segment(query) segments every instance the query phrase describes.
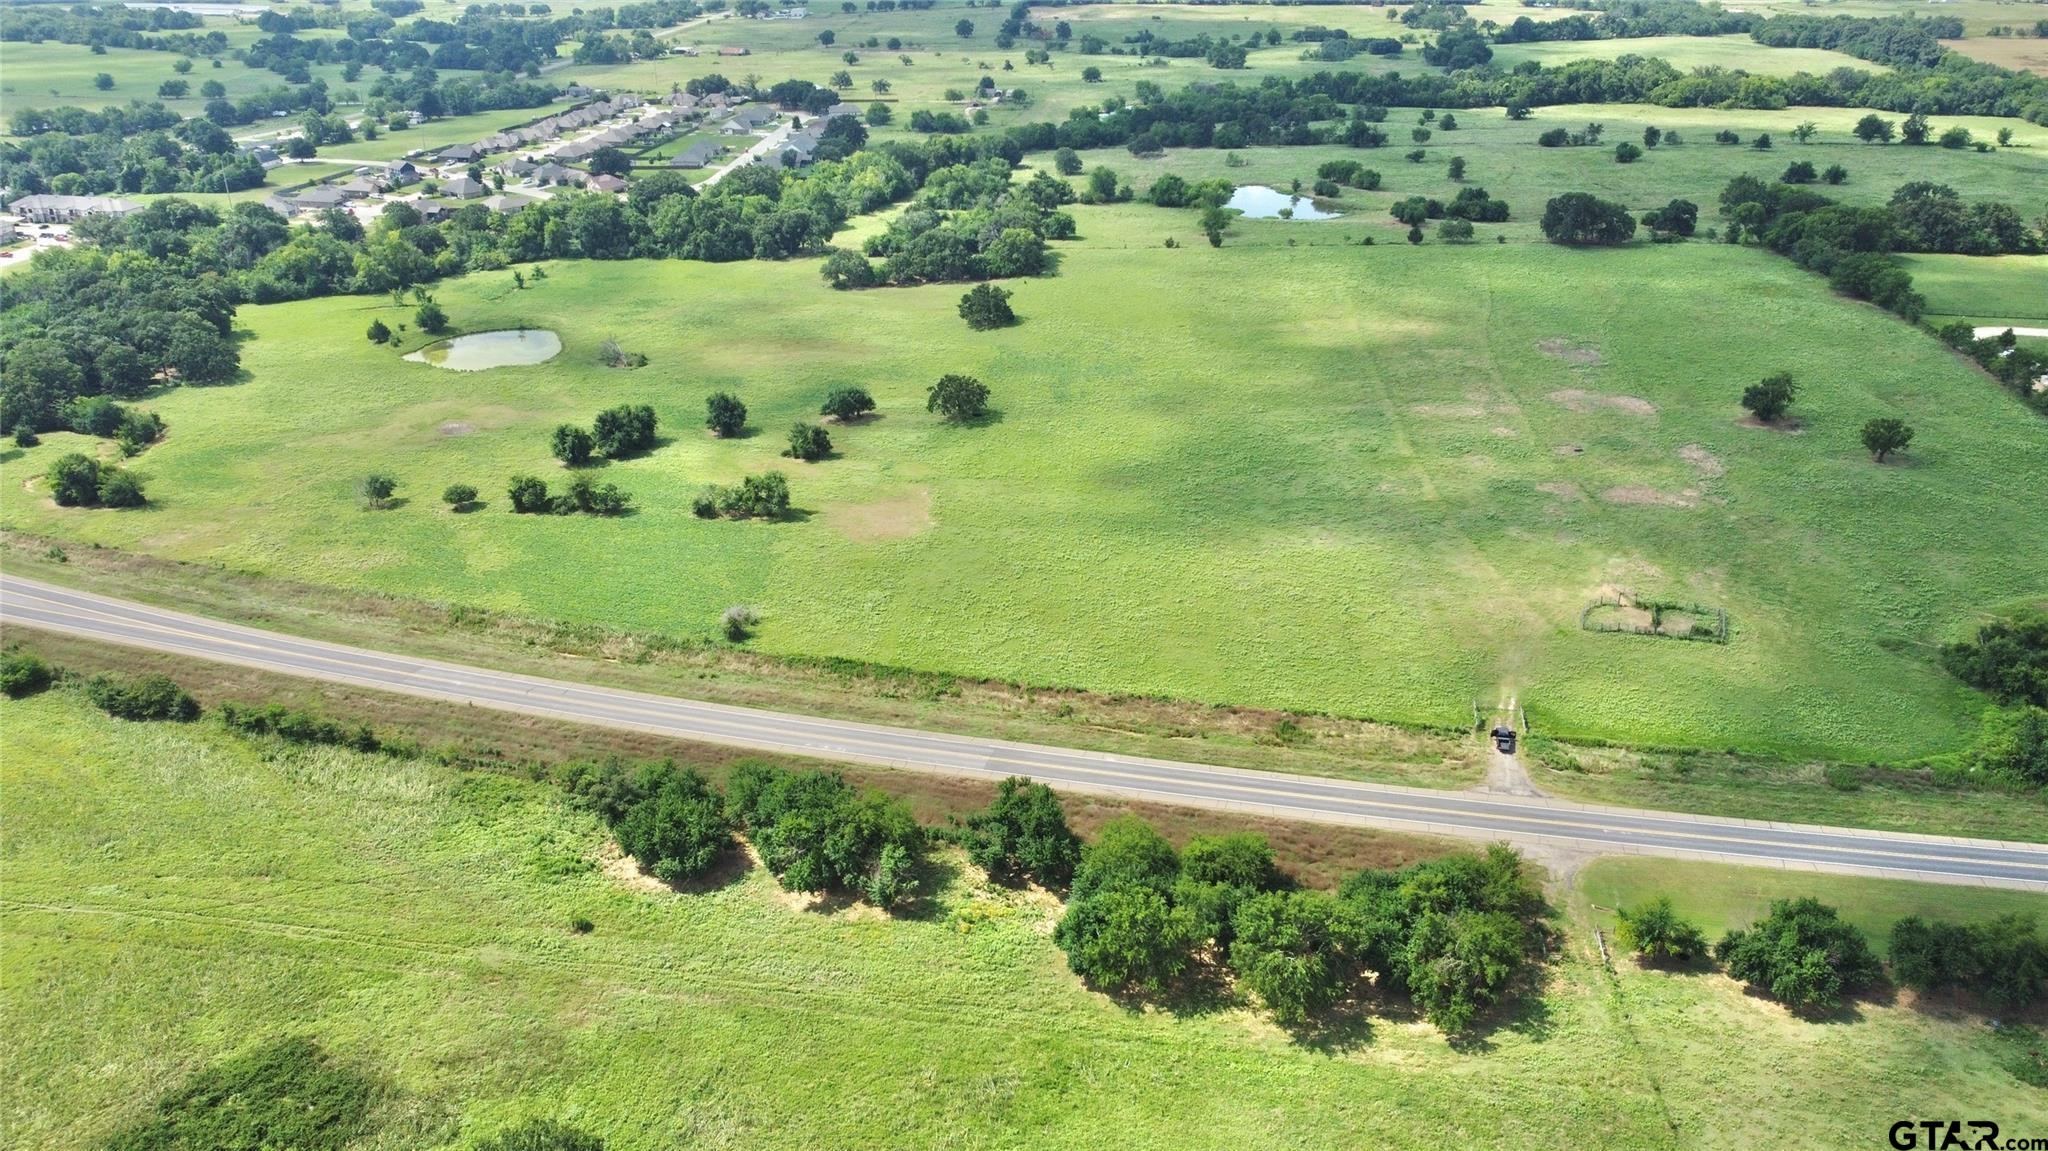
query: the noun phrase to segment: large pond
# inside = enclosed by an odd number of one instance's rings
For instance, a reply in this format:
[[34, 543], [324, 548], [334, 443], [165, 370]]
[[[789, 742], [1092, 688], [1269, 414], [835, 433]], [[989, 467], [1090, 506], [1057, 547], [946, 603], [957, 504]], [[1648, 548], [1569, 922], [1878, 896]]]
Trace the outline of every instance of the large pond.
[[1336, 218], [1341, 214], [1318, 209], [1310, 198], [1305, 196], [1292, 196], [1269, 187], [1257, 185], [1249, 185], [1236, 188], [1226, 207], [1242, 212], [1246, 217], [1258, 219], [1289, 218], [1295, 220], [1323, 220]]
[[472, 371], [501, 367], [539, 364], [551, 359], [561, 352], [561, 341], [554, 331], [543, 329], [520, 329], [475, 333], [437, 342], [404, 357], [408, 361], [421, 362], [452, 370]]

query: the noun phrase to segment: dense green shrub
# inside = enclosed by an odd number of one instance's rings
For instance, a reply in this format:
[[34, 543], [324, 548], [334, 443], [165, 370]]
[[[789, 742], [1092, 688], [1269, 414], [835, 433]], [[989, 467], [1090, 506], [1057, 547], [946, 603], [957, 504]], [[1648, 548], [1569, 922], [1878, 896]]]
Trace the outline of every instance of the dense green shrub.
[[593, 423], [592, 434], [596, 449], [608, 458], [617, 459], [652, 449], [656, 444], [658, 420], [651, 406], [622, 404], [599, 413]]
[[987, 809], [968, 818], [963, 839], [970, 858], [1000, 882], [1018, 882], [1027, 878], [1047, 887], [1065, 886], [1072, 878], [1081, 854], [1080, 840], [1069, 827], [1057, 795], [1048, 786], [1012, 776], [999, 783], [996, 797]]
[[857, 386], [835, 388], [828, 394], [820, 409], [820, 414], [844, 421], [856, 419], [875, 411], [876, 403], [865, 388]]
[[1974, 639], [1944, 646], [1940, 652], [1943, 666], [1960, 680], [1989, 694], [2002, 703], [2024, 702], [2048, 708], [2048, 612], [2028, 611], [2009, 619], [1996, 620], [1980, 628]]
[[0, 692], [11, 698], [18, 699], [39, 693], [49, 688], [55, 679], [55, 670], [36, 654], [14, 648], [0, 654]]
[[139, 721], [156, 720], [189, 721], [197, 718], [201, 710], [196, 700], [165, 675], [153, 674], [130, 679], [101, 675], [85, 681], [84, 687], [89, 700], [108, 714], [120, 718]]
[[976, 378], [958, 374], [945, 374], [928, 391], [928, 411], [939, 413], [948, 421], [961, 422], [977, 419], [986, 414], [989, 389]]
[[791, 506], [787, 478], [780, 472], [770, 472], [760, 475], [745, 476], [740, 484], [726, 487], [711, 486], [693, 501], [693, 513], [702, 518], [710, 518], [720, 515], [737, 519], [755, 518], [778, 519], [786, 517]]
[[468, 507], [476, 502], [479, 494], [477, 489], [472, 485], [461, 483], [447, 485], [442, 494], [443, 501], [451, 507], [459, 509]]
[[706, 398], [707, 413], [706, 426], [719, 437], [730, 438], [738, 435], [744, 428], [747, 417], [747, 407], [736, 396], [725, 392], [716, 392]]
[[990, 283], [981, 283], [963, 294], [957, 311], [973, 331], [983, 331], [1009, 326], [1017, 322], [1017, 317], [1009, 302], [1012, 296], [1010, 291]]
[[1355, 950], [1360, 934], [1354, 908], [1325, 893], [1306, 891], [1259, 893], [1236, 909], [1230, 959], [1242, 986], [1258, 995], [1280, 1023], [1300, 1025], [1343, 999], [1355, 980], [1356, 967]]
[[783, 454], [788, 457], [808, 461], [814, 461], [827, 458], [834, 449], [828, 430], [818, 425], [800, 421], [792, 425], [789, 435], [789, 445]]
[[1661, 896], [1635, 908], [1622, 908], [1617, 911], [1617, 938], [1623, 947], [1646, 959], [1656, 962], [1690, 962], [1707, 954], [1708, 948], [1704, 934], [1698, 926], [1679, 917], [1669, 898]]
[[1845, 995], [1873, 985], [1882, 977], [1881, 965], [1860, 930], [1840, 920], [1835, 910], [1810, 898], [1772, 901], [1769, 915], [1748, 929], [1729, 932], [1715, 948], [1716, 957], [1725, 965], [1730, 975], [1797, 1009], [1825, 1009], [1837, 1006]]
[[1101, 891], [1129, 887], [1146, 887], [1165, 895], [1179, 876], [1180, 863], [1172, 846], [1147, 822], [1137, 816], [1120, 816], [1105, 823], [1098, 831], [1094, 840], [1083, 849], [1075, 873], [1071, 891], [1071, 902], [1082, 902]]
[[2037, 933], [2037, 920], [2030, 914], [2011, 913], [1977, 924], [1960, 924], [1909, 916], [1895, 923], [1890, 937], [1891, 965], [1898, 982], [1923, 992], [1957, 987], [1973, 992], [2001, 1010], [2021, 1010], [2034, 1003], [2048, 979], [2048, 947]]
[[68, 507], [91, 506], [97, 504], [101, 470], [97, 462], [84, 454], [73, 452], [61, 456], [51, 464], [45, 474], [45, 481], [52, 497], [58, 505]]
[[289, 742], [343, 746], [362, 752], [376, 752], [383, 745], [367, 723], [345, 724], [307, 710], [289, 709], [279, 704], [253, 705], [224, 701], [218, 706], [218, 714], [228, 729], [249, 734], [273, 735]]
[[569, 424], [557, 425], [551, 435], [550, 448], [552, 455], [566, 466], [573, 468], [585, 466], [589, 463], [596, 449], [596, 441], [588, 430]]
[[855, 893], [886, 910], [907, 894], [925, 851], [925, 838], [906, 804], [876, 791], [856, 791], [837, 773], [814, 771], [792, 772], [764, 764], [747, 763], [734, 770], [728, 786], [732, 811], [742, 820], [757, 851], [784, 889], [809, 892], [843, 891]]
[[271, 1041], [245, 1054], [232, 1057], [191, 1076], [182, 1087], [160, 1099], [150, 1117], [110, 1138], [107, 1151], [273, 1151], [282, 1147], [302, 1151], [340, 1151], [370, 1132], [372, 1111], [384, 1094], [384, 1087], [370, 1075], [331, 1060], [311, 1038], [291, 1038]]
[[508, 492], [513, 512], [521, 514], [549, 514], [554, 508], [546, 482], [534, 476], [515, 476], [509, 481]]
[[635, 785], [643, 795], [623, 808], [613, 826], [621, 848], [651, 874], [669, 883], [691, 880], [710, 870], [733, 843], [732, 826], [722, 798], [698, 772], [668, 763], [653, 766]]
[[1357, 914], [1356, 955], [1388, 988], [1405, 988], [1430, 1022], [1451, 1033], [1469, 1028], [1481, 1010], [1496, 1002], [1531, 961], [1538, 934], [1536, 922], [1543, 910], [1540, 895], [1523, 871], [1519, 854], [1498, 844], [1482, 854], [1463, 852], [1420, 863], [1398, 872], [1367, 870], [1347, 879], [1339, 893]]
[[1144, 884], [1105, 889], [1070, 903], [1055, 931], [1055, 942], [1066, 952], [1071, 969], [1095, 986], [1111, 991], [1138, 988], [1158, 994], [1187, 971], [1200, 938], [1195, 920], [1188, 910], [1171, 906], [1158, 890]]

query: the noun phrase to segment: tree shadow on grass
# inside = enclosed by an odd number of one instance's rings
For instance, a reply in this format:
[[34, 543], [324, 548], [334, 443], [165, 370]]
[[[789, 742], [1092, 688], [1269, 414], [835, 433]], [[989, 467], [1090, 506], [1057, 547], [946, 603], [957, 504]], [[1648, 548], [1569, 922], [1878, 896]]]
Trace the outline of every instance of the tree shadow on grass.
[[488, 501], [478, 499], [450, 505], [450, 510], [453, 514], [462, 515], [469, 515], [483, 510], [488, 507]]
[[1866, 1003], [1876, 1006], [1888, 1006], [1896, 1001], [1896, 990], [1888, 983], [1846, 994], [1839, 1003], [1833, 1006], [1794, 1006], [1775, 998], [1759, 987], [1745, 984], [1743, 990], [1744, 997], [1776, 1006], [1795, 1018], [1808, 1023], [1841, 1025], [1861, 1022], [1866, 1017], [1861, 1007]]
[[0, 451], [0, 465], [10, 464], [17, 461], [25, 456], [25, 450], [18, 448], [9, 448]]
[[998, 425], [1004, 422], [1006, 417], [1002, 409], [991, 407], [979, 416], [958, 420], [944, 420], [943, 425], [948, 428], [969, 429]]
[[1369, 1000], [1361, 999], [1341, 1004], [1318, 1016], [1299, 1024], [1283, 1027], [1294, 1045], [1327, 1055], [1339, 1055], [1363, 1049], [1374, 1043], [1373, 1006]]
[[893, 918], [927, 923], [947, 913], [949, 907], [940, 896], [958, 882], [963, 871], [957, 862], [940, 855], [928, 855], [915, 869], [911, 890], [888, 911]]
[[711, 868], [702, 874], [686, 880], [664, 882], [669, 889], [679, 894], [690, 895], [709, 894], [732, 886], [744, 880], [757, 864], [750, 852], [742, 846], [736, 844], [721, 853]]

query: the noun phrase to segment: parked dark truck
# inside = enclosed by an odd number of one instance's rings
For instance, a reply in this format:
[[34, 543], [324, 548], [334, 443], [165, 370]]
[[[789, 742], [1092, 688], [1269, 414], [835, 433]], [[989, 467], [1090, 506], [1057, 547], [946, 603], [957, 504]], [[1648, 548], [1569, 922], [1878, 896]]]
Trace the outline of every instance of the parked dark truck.
[[1500, 725], [1493, 728], [1491, 735], [1497, 750], [1502, 753], [1511, 755], [1515, 753], [1517, 744], [1517, 734], [1512, 727]]

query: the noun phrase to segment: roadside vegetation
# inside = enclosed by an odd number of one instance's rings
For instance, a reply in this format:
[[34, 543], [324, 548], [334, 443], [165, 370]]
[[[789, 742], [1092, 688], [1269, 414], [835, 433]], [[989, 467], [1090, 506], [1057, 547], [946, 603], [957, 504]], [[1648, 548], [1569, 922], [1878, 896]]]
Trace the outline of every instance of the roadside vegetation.
[[[35, 813], [6, 847], [14, 902], [4, 913], [15, 956], [45, 972], [38, 999], [92, 997], [102, 1008], [90, 1027], [71, 1013], [9, 1011], [17, 1052], [0, 1081], [20, 1133], [50, 1147], [100, 1147], [130, 1131], [208, 1132], [224, 1147], [223, 1115], [198, 1103], [232, 1083], [253, 1114], [282, 1095], [411, 1146], [465, 1146], [551, 1123], [623, 1151], [668, 1146], [676, 1124], [746, 1128], [742, 1138], [706, 1133], [713, 1147], [773, 1136], [854, 1146], [900, 1142], [909, 1131], [1007, 1128], [1008, 1121], [967, 1105], [991, 1075], [1021, 1075], [1009, 1098], [1040, 1113], [1035, 1139], [1048, 1146], [1086, 1146], [1112, 1114], [1134, 1144], [1225, 1146], [1256, 1138], [1277, 1106], [1311, 1145], [1339, 1145], [1355, 1134], [1355, 1115], [1331, 1098], [1399, 1100], [1424, 1130], [1441, 1118], [1507, 1141], [1582, 1138], [1620, 1146], [1671, 1147], [1670, 1120], [1690, 1128], [1737, 1109], [1743, 1140], [1792, 1130], [1795, 1098], [1827, 1093], [1829, 1112], [1800, 1118], [1811, 1139], [1855, 1139], [1901, 1106], [1943, 1113], [1996, 1097], [2013, 1123], [2031, 1122], [2038, 1103], [2015, 1080], [2025, 1046], [1974, 1021], [1866, 1000], [1852, 1021], [1808, 1021], [1723, 979], [1620, 967], [1608, 977], [1577, 919], [1561, 920], [1538, 977], [1475, 1043], [1453, 1042], [1391, 1001], [1342, 1026], [1295, 1032], [1265, 1024], [1259, 996], [1133, 1013], [1086, 989], [1046, 935], [1060, 911], [1033, 889], [986, 881], [962, 850], [938, 847], [923, 900], [895, 918], [833, 901], [792, 908], [769, 871], [741, 869], [703, 889], [650, 887], [605, 870], [608, 834], [601, 817], [552, 783], [213, 727], [118, 722], [66, 690], [4, 705], [9, 812]], [[1176, 847], [1184, 874], [1237, 875], [1260, 856], [1237, 842]], [[719, 1103], [676, 1096], [658, 1084], [712, 1066], [738, 1094]], [[193, 1025], [168, 1042], [138, 1044], [164, 997], [194, 1003]], [[518, 1086], [545, 1075], [573, 1103], [551, 1104]], [[2003, 893], [1895, 885], [1942, 901], [1957, 892], [1982, 903]], [[1782, 876], [1853, 906], [1831, 877]], [[794, 1096], [772, 1087], [794, 1071], [825, 1087]], [[84, 1058], [107, 1070], [89, 1080], [52, 1073]], [[1731, 1065], [1719, 1043], [1733, 1034], [1754, 1057]], [[1116, 1058], [1134, 1042], [1173, 1060]], [[824, 1071], [862, 1067], [857, 1092]], [[1300, 900], [1309, 890], [1258, 897], [1262, 908]], [[1564, 1088], [1580, 1102], [1566, 1109], [1540, 1105]], [[691, 1001], [690, 1028], [675, 1027], [676, 998]], [[223, 911], [221, 900], [248, 898], [261, 912]], [[1258, 939], [1269, 921], [1255, 914], [1237, 917]], [[608, 1008], [594, 1017], [573, 1009], [596, 995]], [[1662, 1107], [1645, 1107], [1652, 1081], [1664, 1084]], [[1224, 1097], [1212, 1085], [1226, 1073], [1240, 1085]], [[1085, 1090], [1066, 1068], [1094, 1068]], [[1436, 875], [1484, 873], [1460, 863]]]

